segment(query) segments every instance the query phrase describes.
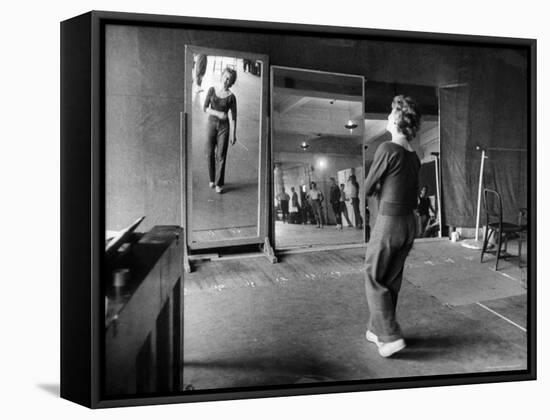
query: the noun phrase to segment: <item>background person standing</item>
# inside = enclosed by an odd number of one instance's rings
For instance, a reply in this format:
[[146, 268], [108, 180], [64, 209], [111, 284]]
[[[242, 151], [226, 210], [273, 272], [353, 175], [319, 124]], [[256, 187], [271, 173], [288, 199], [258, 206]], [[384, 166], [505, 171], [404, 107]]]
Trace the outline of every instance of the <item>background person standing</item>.
[[287, 223], [289, 218], [289, 205], [290, 197], [288, 193], [287, 194], [284, 187], [283, 187], [277, 198], [278, 198], [282, 213], [282, 219], [283, 223]]
[[350, 175], [349, 179], [348, 179], [350, 187], [350, 194], [349, 194], [354, 213], [356, 228], [361, 229], [363, 225], [363, 221], [361, 216], [360, 209], [359, 204], [360, 206], [359, 192], [360, 188], [355, 175]]
[[431, 203], [430, 199], [428, 195], [428, 186], [423, 186], [420, 191], [417, 202], [417, 207], [416, 212], [419, 219], [419, 230], [417, 234], [418, 237], [423, 237], [426, 230], [427, 225], [430, 218], [430, 210], [435, 216], [435, 211]]
[[318, 229], [324, 226], [322, 211], [322, 207], [321, 206], [324, 199], [323, 195], [321, 191], [317, 189], [315, 182], [310, 182], [310, 190], [308, 194], [308, 197], [311, 203], [312, 208], [317, 225]]
[[331, 186], [330, 186], [329, 201], [331, 205], [333, 211], [336, 218], [336, 227], [341, 228], [342, 221], [341, 217], [340, 208], [340, 190], [338, 186], [334, 177], [330, 177]]

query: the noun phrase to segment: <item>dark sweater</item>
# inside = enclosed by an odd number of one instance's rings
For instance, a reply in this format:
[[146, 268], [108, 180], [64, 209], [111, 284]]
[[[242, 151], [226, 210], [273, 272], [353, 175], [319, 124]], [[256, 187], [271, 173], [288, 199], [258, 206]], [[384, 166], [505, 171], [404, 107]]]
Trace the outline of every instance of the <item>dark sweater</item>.
[[420, 161], [415, 152], [408, 151], [398, 144], [391, 142], [385, 142], [380, 145], [375, 153], [374, 160], [367, 177], [365, 181], [365, 191], [368, 196], [377, 194], [380, 201], [379, 213], [383, 215], [394, 216], [410, 215], [417, 206], [418, 188], [418, 177], [420, 166]]
[[341, 192], [339, 187], [336, 185], [332, 185], [330, 188], [330, 195], [329, 200], [331, 204], [334, 204], [339, 203], [340, 199]]
[[237, 117], [237, 108], [236, 97], [232, 92], [228, 97], [221, 98], [217, 96], [214, 87], [210, 87], [207, 93], [203, 107], [205, 111], [210, 106], [212, 110], [228, 113], [228, 111], [231, 111], [231, 118], [235, 121]]

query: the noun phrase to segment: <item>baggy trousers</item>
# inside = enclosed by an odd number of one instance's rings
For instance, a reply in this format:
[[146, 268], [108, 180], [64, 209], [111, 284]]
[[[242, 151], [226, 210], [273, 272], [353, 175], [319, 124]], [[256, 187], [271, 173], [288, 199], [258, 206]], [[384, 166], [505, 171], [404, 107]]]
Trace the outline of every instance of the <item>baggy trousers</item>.
[[379, 214], [369, 242], [367, 248], [365, 266], [365, 284], [366, 294], [370, 315], [367, 328], [376, 335], [381, 342], [387, 342], [394, 341], [402, 337], [401, 331], [396, 319], [396, 308], [398, 297], [402, 282], [404, 265], [407, 256], [412, 247], [416, 233], [416, 220], [413, 214], [402, 216], [389, 216]]
[[229, 120], [221, 120], [215, 117], [209, 117], [207, 125], [207, 140], [206, 151], [208, 164], [209, 178], [210, 182], [214, 182], [215, 185], [220, 187], [224, 185], [224, 179], [226, 159], [229, 142]]
[[280, 200], [281, 209], [282, 213], [282, 220], [284, 221], [288, 221], [289, 211], [289, 201], [287, 200]]

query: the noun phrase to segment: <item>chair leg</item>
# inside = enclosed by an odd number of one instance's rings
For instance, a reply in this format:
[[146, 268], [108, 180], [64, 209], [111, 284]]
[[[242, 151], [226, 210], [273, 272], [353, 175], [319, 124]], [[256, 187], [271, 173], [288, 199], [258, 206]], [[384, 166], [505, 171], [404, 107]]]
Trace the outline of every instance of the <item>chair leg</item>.
[[498, 269], [498, 264], [500, 256], [501, 251], [502, 233], [500, 230], [496, 233], [498, 233], [498, 240], [496, 256], [495, 271], [499, 270]]
[[490, 238], [493, 233], [493, 229], [492, 231], [489, 227], [486, 227], [484, 237], [480, 262], [483, 263], [483, 259], [484, 253], [486, 253], [488, 242]]
[[508, 252], [507, 249], [508, 244], [509, 236], [508, 234], [504, 234], [504, 252], [506, 253]]

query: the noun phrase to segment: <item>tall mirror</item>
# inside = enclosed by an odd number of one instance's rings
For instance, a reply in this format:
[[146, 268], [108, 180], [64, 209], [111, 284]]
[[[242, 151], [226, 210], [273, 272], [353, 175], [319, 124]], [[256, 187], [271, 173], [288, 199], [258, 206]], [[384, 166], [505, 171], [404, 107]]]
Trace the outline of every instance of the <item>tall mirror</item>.
[[263, 242], [266, 224], [263, 186], [265, 174], [265, 154], [267, 87], [267, 57], [253, 54], [191, 46], [186, 46], [186, 112], [182, 122], [185, 141], [183, 156], [185, 160], [184, 217], [186, 222], [188, 246], [192, 249], [200, 249]]
[[272, 66], [272, 99], [273, 200], [274, 206], [272, 211], [276, 248], [281, 249], [299, 247], [364, 243], [368, 224], [368, 211], [365, 206], [363, 186], [364, 172], [364, 103], [363, 99], [364, 77]]

